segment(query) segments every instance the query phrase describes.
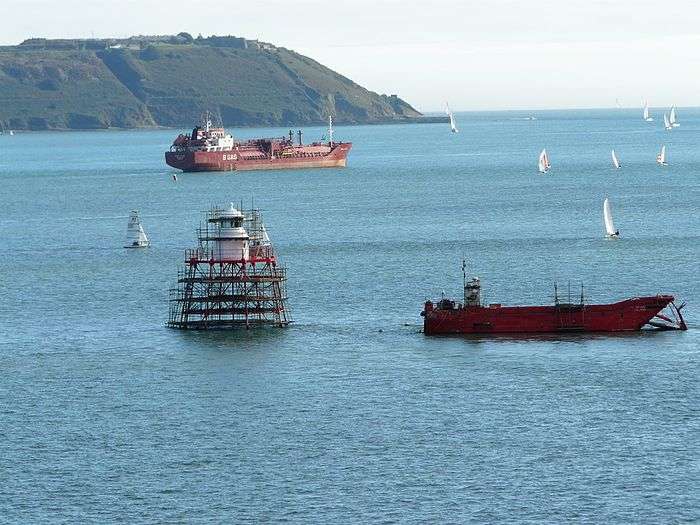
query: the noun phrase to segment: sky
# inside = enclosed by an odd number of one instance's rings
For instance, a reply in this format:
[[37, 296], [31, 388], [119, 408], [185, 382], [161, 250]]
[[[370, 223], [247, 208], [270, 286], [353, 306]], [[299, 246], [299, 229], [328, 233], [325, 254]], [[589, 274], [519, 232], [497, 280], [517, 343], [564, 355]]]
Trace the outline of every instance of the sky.
[[374, 92], [398, 95], [422, 112], [443, 110], [446, 100], [456, 111], [479, 110], [614, 107], [618, 101], [624, 107], [639, 107], [646, 98], [652, 106], [700, 106], [700, 2], [685, 0], [656, 1], [538, 0], [485, 0], [479, 1], [415, 0], [262, 0], [205, 2], [197, 0], [0, 0], [0, 45], [16, 44], [27, 38], [122, 37], [138, 34], [174, 34], [185, 30], [193, 35], [229, 34], [281, 45], [313, 58]]

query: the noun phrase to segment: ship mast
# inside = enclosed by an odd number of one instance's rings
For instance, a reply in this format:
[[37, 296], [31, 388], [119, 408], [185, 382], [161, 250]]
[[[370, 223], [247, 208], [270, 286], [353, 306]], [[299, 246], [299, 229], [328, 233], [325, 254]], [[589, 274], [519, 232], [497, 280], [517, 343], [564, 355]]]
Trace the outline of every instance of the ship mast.
[[466, 260], [463, 258], [462, 265], [464, 292], [464, 307], [477, 307], [481, 306], [481, 287], [479, 278], [477, 277], [472, 278], [469, 282], [467, 282], [466, 269]]
[[329, 126], [328, 130], [329, 138], [329, 146], [331, 146], [332, 148], [333, 142], [333, 126], [332, 117], [333, 116], [329, 115]]
[[467, 302], [467, 288], [466, 267], [466, 260], [467, 259], [463, 258], [462, 263], [463, 283], [463, 287], [464, 303], [466, 306]]

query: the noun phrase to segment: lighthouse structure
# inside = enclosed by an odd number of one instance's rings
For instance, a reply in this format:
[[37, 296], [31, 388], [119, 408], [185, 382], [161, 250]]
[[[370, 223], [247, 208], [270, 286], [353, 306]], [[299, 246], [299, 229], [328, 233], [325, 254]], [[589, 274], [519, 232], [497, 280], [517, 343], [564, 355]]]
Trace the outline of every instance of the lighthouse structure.
[[212, 208], [207, 214], [206, 220], [198, 230], [198, 248], [185, 251], [185, 266], [178, 272], [178, 286], [171, 291], [168, 327], [182, 329], [220, 329], [251, 328], [264, 325], [284, 327], [292, 321], [286, 305], [286, 269], [279, 264], [259, 210], [254, 209], [244, 212], [232, 204], [226, 208]]

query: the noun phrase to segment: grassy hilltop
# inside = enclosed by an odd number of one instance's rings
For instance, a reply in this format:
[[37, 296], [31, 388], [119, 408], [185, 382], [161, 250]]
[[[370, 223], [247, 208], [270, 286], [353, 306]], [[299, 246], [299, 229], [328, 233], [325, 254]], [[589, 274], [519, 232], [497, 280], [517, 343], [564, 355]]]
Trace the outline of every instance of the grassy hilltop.
[[372, 123], [416, 120], [422, 115], [395, 95], [379, 95], [364, 88], [313, 60], [286, 49], [267, 44], [235, 37], [193, 38], [184, 32], [177, 36], [139, 37], [105, 40], [56, 40], [30, 39], [17, 46], [0, 47], [0, 129], [92, 129], [160, 126], [191, 127], [206, 109], [218, 114], [224, 124], [231, 126], [320, 124], [331, 114], [337, 123]]

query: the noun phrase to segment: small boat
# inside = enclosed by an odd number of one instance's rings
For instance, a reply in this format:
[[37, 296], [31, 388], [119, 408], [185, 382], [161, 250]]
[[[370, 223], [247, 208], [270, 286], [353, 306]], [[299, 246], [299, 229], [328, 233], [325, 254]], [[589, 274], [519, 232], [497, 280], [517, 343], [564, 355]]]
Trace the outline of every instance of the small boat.
[[452, 112], [450, 109], [448, 104], [446, 104], [446, 113], [448, 116], [450, 120], [450, 125], [452, 133], [458, 133], [459, 131], [456, 125], [456, 121]]
[[643, 112], [643, 119], [647, 122], [652, 122], [654, 119], [650, 115], [648, 102], [645, 102], [645, 104]]
[[614, 226], [612, 215], [610, 202], [608, 198], [605, 198], [603, 205], [603, 220], [606, 233], [606, 237], [611, 238], [619, 238], [619, 230], [616, 230]]
[[664, 126], [665, 130], [672, 130], [673, 128], [668, 116], [665, 112], [663, 116], [664, 122]]
[[10, 136], [14, 136], [14, 132], [13, 130], [9, 130], [9, 134]]
[[132, 210], [128, 223], [125, 248], [144, 248], [150, 246], [150, 242], [140, 222], [138, 211]]
[[679, 127], [680, 125], [677, 120], [676, 108], [675, 105], [671, 107], [669, 120], [671, 127]]
[[621, 165], [618, 158], [617, 157], [614, 149], [612, 149], [611, 154], [613, 166], [617, 169], [621, 169]]
[[658, 164], [663, 165], [668, 165], [667, 160], [666, 152], [666, 148], [664, 144], [661, 149], [661, 150], [657, 156], [656, 160]]
[[540, 173], [547, 173], [551, 166], [548, 155], [545, 148], [543, 149], [539, 157], [538, 168]]

